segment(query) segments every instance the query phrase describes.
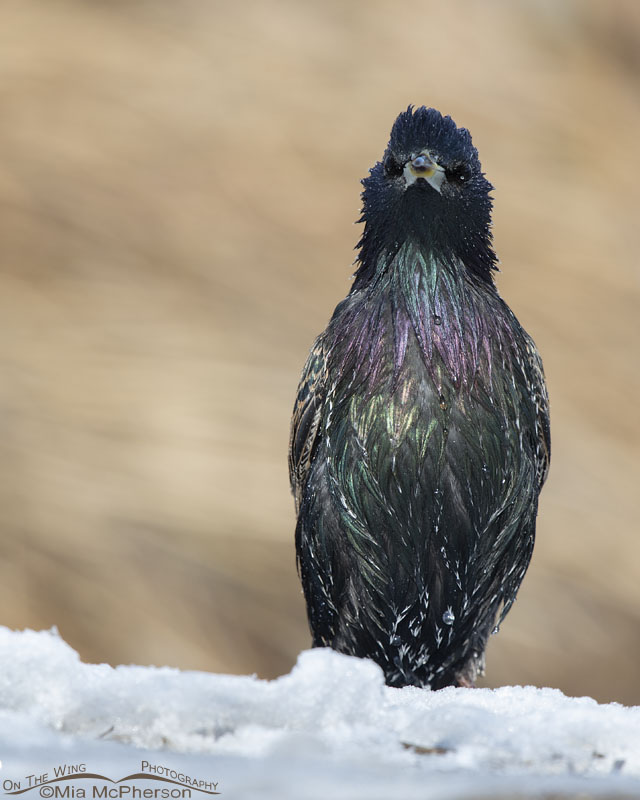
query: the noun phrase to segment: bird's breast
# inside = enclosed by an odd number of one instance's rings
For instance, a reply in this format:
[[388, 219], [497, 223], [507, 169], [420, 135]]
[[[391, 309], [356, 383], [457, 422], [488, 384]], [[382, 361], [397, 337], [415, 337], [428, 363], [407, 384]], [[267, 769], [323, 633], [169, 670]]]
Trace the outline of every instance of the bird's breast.
[[[353, 527], [356, 519], [363, 529], [393, 529], [409, 540], [429, 530], [437, 534], [443, 524], [456, 525], [471, 539], [482, 534], [495, 512], [506, 504], [520, 477], [529, 470], [531, 458], [525, 433], [531, 427], [526, 392], [515, 377], [517, 362], [502, 341], [490, 341], [488, 349], [474, 347], [476, 370], [465, 381], [452, 372], [437, 346], [444, 320], [431, 320], [433, 345], [429, 358], [413, 326], [394, 317], [392, 304], [374, 309], [355, 327], [346, 352], [337, 347], [325, 416], [323, 436], [331, 491]], [[500, 370], [493, 368], [499, 360]]]

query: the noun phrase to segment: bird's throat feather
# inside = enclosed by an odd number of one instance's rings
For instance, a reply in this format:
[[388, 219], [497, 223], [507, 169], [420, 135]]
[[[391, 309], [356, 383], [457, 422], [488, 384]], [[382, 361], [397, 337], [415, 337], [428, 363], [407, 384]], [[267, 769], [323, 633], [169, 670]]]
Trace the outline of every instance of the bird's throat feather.
[[462, 392], [477, 388], [490, 389], [494, 355], [513, 346], [513, 334], [497, 307], [501, 302], [493, 286], [474, 281], [462, 264], [437, 258], [415, 245], [404, 244], [390, 261], [380, 258], [374, 278], [368, 285], [351, 294], [337, 309], [333, 322], [342, 330], [331, 360], [335, 374], [358, 384], [366, 384], [369, 393], [380, 389], [382, 364], [388, 365], [382, 354], [392, 349], [393, 383], [395, 389], [405, 364], [409, 338], [415, 336], [425, 369], [439, 390], [443, 381]]

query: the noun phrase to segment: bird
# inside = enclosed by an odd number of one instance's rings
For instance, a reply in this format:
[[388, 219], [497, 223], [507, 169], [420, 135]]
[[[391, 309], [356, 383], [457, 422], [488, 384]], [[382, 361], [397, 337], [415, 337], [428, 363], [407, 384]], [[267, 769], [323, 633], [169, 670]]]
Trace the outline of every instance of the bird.
[[327, 647], [348, 655], [371, 659], [382, 668], [387, 686], [439, 689], [449, 686], [472, 687], [485, 670], [485, 647], [511, 607], [531, 559], [540, 491], [548, 473], [550, 454], [549, 403], [542, 362], [536, 346], [498, 292], [493, 275], [498, 270], [491, 228], [492, 192], [468, 130], [433, 108], [410, 106], [395, 119], [384, 155], [362, 182], [362, 231], [351, 289], [313, 345], [300, 379], [291, 426], [289, 469], [297, 516], [295, 538], [297, 562], [314, 647]]

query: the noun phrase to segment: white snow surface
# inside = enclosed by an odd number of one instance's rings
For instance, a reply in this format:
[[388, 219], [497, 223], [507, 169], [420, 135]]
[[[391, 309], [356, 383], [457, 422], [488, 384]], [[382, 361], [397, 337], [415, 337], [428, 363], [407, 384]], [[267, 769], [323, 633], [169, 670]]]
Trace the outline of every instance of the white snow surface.
[[[142, 761], [216, 784], [222, 798], [297, 798], [474, 798], [541, 797], [550, 792], [566, 797], [640, 797], [640, 706], [600, 705], [590, 698], [571, 698], [552, 688], [504, 687], [496, 690], [451, 688], [435, 692], [411, 687], [396, 689], [385, 686], [381, 670], [374, 663], [321, 649], [302, 652], [290, 674], [271, 680], [150, 667], [85, 664], [55, 632], [13, 631], [0, 627], [0, 780], [5, 793], [19, 782], [24, 790], [29, 775], [51, 774], [56, 765], [83, 763], [87, 771], [117, 779], [140, 771]], [[17, 798], [55, 797], [34, 787]], [[194, 790], [190, 796], [204, 800], [209, 796]]]

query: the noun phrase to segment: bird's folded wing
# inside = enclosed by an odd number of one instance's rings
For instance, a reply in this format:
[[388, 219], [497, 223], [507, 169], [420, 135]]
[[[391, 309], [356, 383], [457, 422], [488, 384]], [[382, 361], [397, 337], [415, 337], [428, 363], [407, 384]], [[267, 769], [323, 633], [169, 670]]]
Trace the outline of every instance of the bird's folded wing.
[[531, 395], [536, 407], [536, 430], [537, 438], [536, 461], [536, 473], [538, 480], [538, 487], [541, 488], [545, 481], [548, 473], [551, 453], [549, 406], [549, 400], [541, 358], [532, 339], [527, 336], [527, 354], [532, 378]]
[[323, 336], [320, 336], [314, 343], [302, 374], [294, 407], [291, 429], [289, 455], [289, 470], [291, 486], [294, 495], [297, 511], [299, 510], [303, 490], [320, 434], [320, 425], [326, 393], [326, 363]]

